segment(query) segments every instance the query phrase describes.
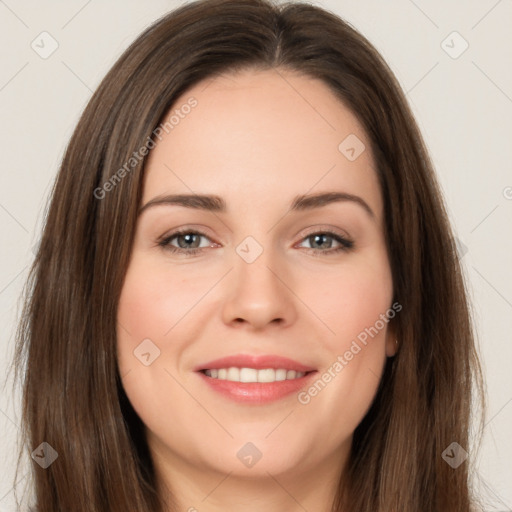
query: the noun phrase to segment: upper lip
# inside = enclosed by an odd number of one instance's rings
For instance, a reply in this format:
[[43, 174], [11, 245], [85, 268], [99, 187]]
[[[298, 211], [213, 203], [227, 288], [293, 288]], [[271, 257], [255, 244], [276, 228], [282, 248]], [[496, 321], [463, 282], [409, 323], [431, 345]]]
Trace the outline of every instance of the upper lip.
[[275, 355], [262, 355], [236, 354], [207, 362], [196, 367], [193, 371], [200, 371], [210, 369], [216, 369], [234, 367], [242, 368], [265, 369], [270, 368], [292, 370], [304, 372], [314, 371], [315, 368], [305, 365], [286, 357]]

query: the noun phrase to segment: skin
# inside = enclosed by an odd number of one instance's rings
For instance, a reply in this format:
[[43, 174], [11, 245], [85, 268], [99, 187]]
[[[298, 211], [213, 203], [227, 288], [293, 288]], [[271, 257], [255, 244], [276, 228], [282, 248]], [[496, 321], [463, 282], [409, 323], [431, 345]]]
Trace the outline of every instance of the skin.
[[[295, 393], [270, 404], [239, 404], [211, 390], [194, 371], [196, 365], [236, 353], [283, 355], [318, 369], [321, 374], [349, 349], [353, 340], [392, 306], [393, 286], [384, 235], [383, 203], [367, 135], [355, 116], [333, 94], [323, 82], [282, 69], [264, 71], [246, 70], [199, 83], [176, 100], [173, 110], [194, 97], [199, 103], [149, 152], [141, 205], [163, 194], [217, 194], [225, 200], [228, 207], [224, 214], [169, 204], [149, 207], [139, 216], [134, 243], [118, 309], [118, 364], [127, 396], [147, 428], [147, 436], [162, 490], [171, 489], [182, 511], [200, 511], [329, 511], [341, 471], [346, 463], [352, 436], [375, 396], [386, 358], [396, 353], [392, 322], [386, 324], [307, 405], [300, 404]], [[361, 197], [375, 213], [373, 217], [354, 201], [335, 202], [309, 211], [288, 212], [292, 199], [298, 194], [341, 191]], [[187, 243], [204, 248], [194, 256], [172, 253], [157, 242], [182, 227], [199, 230], [206, 234]], [[254, 262], [248, 264], [235, 250], [248, 235], [254, 238], [264, 250]], [[355, 134], [367, 148], [352, 162], [337, 147], [350, 134]], [[161, 354], [147, 367], [133, 353], [142, 340], [150, 338]], [[249, 469], [235, 455], [249, 441], [263, 454], [260, 460]], [[351, 250], [327, 254], [341, 245], [333, 237], [315, 242], [313, 233], [337, 232], [355, 242]], [[170, 245], [180, 248], [188, 241], [175, 237]]]

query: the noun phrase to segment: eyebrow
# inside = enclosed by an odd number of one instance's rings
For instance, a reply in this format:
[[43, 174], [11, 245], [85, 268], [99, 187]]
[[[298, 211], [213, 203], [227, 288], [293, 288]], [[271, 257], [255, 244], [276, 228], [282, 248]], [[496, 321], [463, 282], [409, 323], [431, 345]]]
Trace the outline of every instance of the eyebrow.
[[[214, 195], [192, 194], [178, 194], [176, 195], [170, 195], [158, 196], [152, 199], [139, 209], [139, 216], [147, 209], [157, 206], [168, 205], [174, 205], [220, 213], [225, 213], [227, 210], [227, 204], [220, 196]], [[294, 198], [291, 204], [290, 211], [304, 211], [322, 207], [337, 202], [351, 202], [360, 206], [365, 210], [372, 219], [375, 219], [375, 214], [369, 206], [361, 197], [343, 192], [326, 192], [306, 195], [299, 195]]]

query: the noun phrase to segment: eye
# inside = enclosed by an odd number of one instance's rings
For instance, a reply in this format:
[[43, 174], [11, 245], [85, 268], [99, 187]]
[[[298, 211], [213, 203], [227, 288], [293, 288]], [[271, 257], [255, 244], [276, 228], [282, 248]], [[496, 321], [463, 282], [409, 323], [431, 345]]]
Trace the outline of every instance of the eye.
[[[200, 246], [200, 237], [208, 238], [205, 234], [198, 231], [187, 229], [176, 231], [158, 242], [159, 246], [173, 253], [180, 253], [187, 256], [196, 254], [202, 251], [206, 247], [210, 247], [211, 244]], [[177, 243], [177, 246], [172, 243], [175, 239]]]
[[[311, 247], [305, 247], [314, 253], [314, 255], [320, 255], [317, 253], [326, 254], [331, 254], [338, 253], [341, 251], [347, 251], [353, 248], [354, 242], [342, 235], [331, 231], [318, 231], [308, 235], [302, 240], [310, 242]], [[334, 244], [338, 244], [338, 247], [332, 247], [334, 240]]]

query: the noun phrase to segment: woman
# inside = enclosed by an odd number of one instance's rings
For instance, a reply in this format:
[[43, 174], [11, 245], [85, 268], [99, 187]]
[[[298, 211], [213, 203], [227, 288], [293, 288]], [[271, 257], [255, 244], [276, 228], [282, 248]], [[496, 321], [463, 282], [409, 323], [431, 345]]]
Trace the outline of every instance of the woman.
[[470, 511], [469, 431], [472, 394], [482, 388], [463, 278], [441, 194], [423, 141], [396, 79], [372, 45], [345, 22], [320, 8], [298, 3], [276, 6], [264, 0], [207, 0], [186, 5], [153, 24], [124, 52], [100, 85], [81, 117], [63, 160], [53, 194], [39, 251], [32, 272], [17, 348], [18, 372], [24, 371], [24, 427], [32, 456], [37, 510], [110, 511], [232, 510], [391, 511]]

